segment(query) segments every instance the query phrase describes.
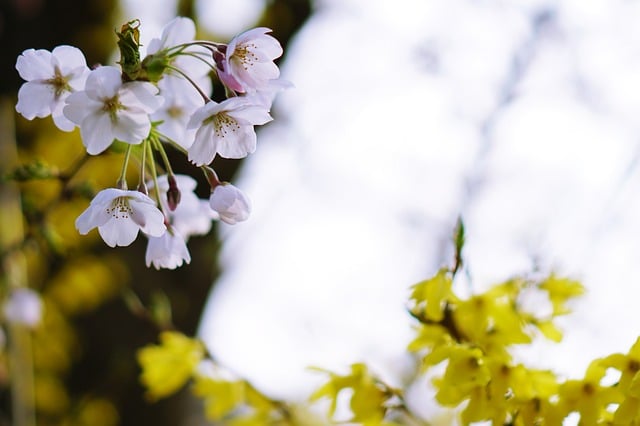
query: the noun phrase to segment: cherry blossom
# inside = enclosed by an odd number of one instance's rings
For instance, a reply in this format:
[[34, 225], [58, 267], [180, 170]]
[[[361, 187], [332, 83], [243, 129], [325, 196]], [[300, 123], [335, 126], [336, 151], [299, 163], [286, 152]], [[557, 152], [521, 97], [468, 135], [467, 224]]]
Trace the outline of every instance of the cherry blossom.
[[[257, 137], [254, 127], [272, 121], [270, 111], [275, 95], [293, 85], [279, 77], [280, 72], [274, 60], [283, 54], [282, 47], [267, 28], [256, 28], [238, 35], [227, 44], [215, 41], [196, 40], [196, 24], [190, 18], [178, 17], [166, 23], [159, 35], [144, 46], [140, 42], [140, 20], [129, 20], [116, 31], [120, 59], [117, 66], [99, 65], [90, 71], [82, 51], [72, 46], [59, 46], [51, 51], [27, 49], [17, 58], [16, 69], [25, 82], [20, 89], [15, 110], [28, 119], [51, 115], [57, 127], [68, 132], [79, 126], [82, 143], [90, 156], [105, 152], [116, 140], [140, 148], [127, 147], [116, 187], [101, 190], [74, 222], [78, 233], [85, 235], [95, 228], [106, 244], [111, 247], [131, 245], [140, 231], [148, 237], [146, 266], [174, 269], [192, 260], [186, 244], [191, 236], [209, 233], [215, 219], [232, 225], [248, 219], [251, 207], [246, 194], [227, 182], [221, 182], [210, 164], [216, 155], [230, 159], [244, 158], [256, 150]], [[190, 176], [173, 174], [168, 147], [185, 154], [190, 162], [202, 169], [211, 191], [209, 199], [200, 199], [196, 193], [197, 181]], [[212, 70], [224, 86], [224, 100], [212, 101]], [[133, 162], [139, 167], [137, 191], [126, 190]]]
[[[181, 194], [180, 201], [175, 209], [171, 211], [168, 206], [166, 196], [169, 186], [167, 175], [158, 176], [158, 187], [160, 191], [160, 200], [163, 206], [164, 211], [167, 212], [167, 218], [173, 229], [174, 229], [187, 240], [190, 236], [197, 235], [205, 235], [210, 231], [212, 224], [212, 220], [217, 219], [218, 215], [210, 209], [208, 200], [200, 199], [194, 192], [197, 186], [197, 181], [188, 175], [176, 174], [174, 177]], [[155, 186], [153, 180], [147, 183], [150, 193], [154, 190]]]
[[154, 54], [162, 50], [192, 41], [196, 34], [196, 30], [195, 23], [189, 17], [175, 17], [163, 27], [160, 38], [155, 38], [150, 41], [147, 51], [147, 54]]
[[242, 158], [255, 151], [256, 147], [256, 134], [253, 126], [264, 124], [272, 120], [267, 107], [252, 97], [246, 96], [229, 98], [219, 103], [213, 101], [209, 102], [194, 112], [186, 128], [197, 129], [194, 142], [188, 150], [188, 159], [198, 166], [209, 164], [213, 161], [216, 153], [225, 158], [235, 159]]
[[17, 59], [16, 68], [19, 74], [26, 82], [21, 87], [18, 94], [17, 112], [29, 120], [38, 117], [42, 118], [51, 115], [56, 126], [63, 131], [71, 131], [76, 125], [63, 115], [63, 107], [68, 96], [73, 92], [83, 89], [89, 72], [84, 55], [80, 50], [71, 46], [63, 45], [55, 48], [50, 52], [43, 49], [36, 50], [32, 49], [25, 50]]
[[[212, 68], [205, 62], [197, 57], [204, 58], [209, 56], [209, 51], [205, 48], [196, 44], [190, 43], [194, 40], [196, 33], [195, 23], [190, 18], [184, 17], [176, 17], [167, 23], [163, 28], [160, 38], [155, 38], [150, 41], [147, 54], [151, 56], [159, 56], [163, 57], [173, 66], [180, 69], [194, 79], [199, 80], [206, 76], [207, 77]], [[183, 52], [178, 55], [169, 57], [165, 56], [175, 50], [179, 47]], [[175, 70], [167, 69], [166, 74], [163, 78], [176, 75]], [[203, 89], [206, 93], [211, 91], [210, 79]]]
[[219, 214], [220, 220], [228, 224], [233, 225], [239, 222], [247, 220], [250, 214], [251, 208], [250, 202], [247, 196], [239, 189], [233, 185], [228, 183], [223, 183], [215, 187], [211, 194], [209, 201], [210, 207]]
[[283, 52], [281, 45], [275, 38], [265, 33], [272, 32], [269, 28], [260, 27], [245, 32], [233, 38], [226, 47], [223, 57], [215, 56], [219, 79], [229, 88], [239, 93], [251, 92], [265, 88], [270, 81], [279, 77], [280, 72], [273, 60], [281, 56]]
[[89, 154], [99, 154], [109, 147], [115, 139], [132, 144], [141, 143], [148, 135], [151, 129], [151, 123], [149, 115], [158, 109], [162, 103], [162, 97], [157, 95], [158, 91], [157, 87], [150, 83], [138, 81], [123, 83], [120, 69], [112, 66], [104, 66], [92, 71], [87, 79], [85, 90], [71, 94], [66, 100], [67, 104], [63, 110], [66, 117], [80, 127], [82, 140]]
[[159, 122], [157, 128], [159, 132], [185, 149], [188, 149], [193, 143], [195, 137], [196, 129], [188, 129], [187, 125], [191, 116], [198, 108], [203, 106], [204, 102], [201, 96], [190, 85], [186, 80], [171, 75], [167, 75], [160, 80], [158, 84], [160, 92], [164, 99], [162, 106], [150, 117], [154, 121]]
[[91, 202], [89, 207], [77, 218], [75, 225], [80, 234], [85, 235], [96, 226], [105, 243], [111, 247], [120, 246], [129, 246], [136, 238], [139, 230], [148, 235], [158, 237], [162, 235], [166, 230], [164, 222], [164, 216], [151, 198], [141, 192], [112, 188], [108, 188], [99, 192]]
[[182, 266], [183, 262], [190, 264], [191, 258], [185, 240], [177, 230], [171, 228], [159, 237], [150, 236], [148, 242], [145, 258], [147, 268], [152, 264], [157, 269], [165, 268], [172, 269]]

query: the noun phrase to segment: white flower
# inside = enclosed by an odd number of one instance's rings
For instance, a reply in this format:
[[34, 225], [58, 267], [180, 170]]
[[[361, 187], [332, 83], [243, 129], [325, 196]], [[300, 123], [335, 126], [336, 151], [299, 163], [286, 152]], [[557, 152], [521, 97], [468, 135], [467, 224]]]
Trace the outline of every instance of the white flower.
[[216, 62], [219, 77], [226, 86], [238, 92], [250, 92], [264, 88], [271, 80], [279, 77], [279, 70], [273, 60], [281, 56], [284, 50], [274, 37], [266, 34], [272, 30], [268, 28], [259, 27], [245, 32], [233, 38], [226, 48], [223, 59]]
[[43, 306], [42, 302], [37, 292], [26, 288], [20, 288], [12, 291], [8, 299], [3, 306], [3, 311], [6, 318], [9, 322], [34, 327], [40, 322], [42, 316]]
[[108, 188], [99, 192], [91, 202], [89, 207], [77, 218], [75, 225], [80, 234], [85, 235], [96, 226], [106, 244], [112, 247], [130, 245], [136, 238], [139, 230], [148, 235], [158, 237], [166, 231], [163, 214], [156, 206], [155, 202], [146, 195], [138, 191], [123, 190], [114, 188]]
[[109, 66], [104, 66], [92, 71], [87, 78], [85, 90], [71, 94], [66, 100], [67, 104], [63, 111], [65, 116], [80, 127], [83, 142], [89, 154], [99, 154], [109, 147], [115, 139], [132, 144], [137, 144], [147, 137], [151, 128], [149, 114], [157, 110], [162, 103], [162, 97], [157, 96], [158, 90], [153, 84], [146, 82], [122, 82], [120, 68]]
[[204, 105], [204, 101], [197, 91], [184, 79], [176, 77], [171, 75], [167, 75], [160, 80], [158, 84], [160, 92], [164, 99], [163, 105], [151, 117], [153, 121], [162, 121], [157, 127], [159, 132], [177, 143], [186, 150], [192, 145], [194, 140], [196, 129], [187, 129], [187, 125], [193, 113], [200, 107]]
[[164, 26], [162, 30], [161, 37], [152, 39], [147, 50], [147, 54], [154, 54], [164, 49], [176, 46], [188, 42], [193, 41], [196, 33], [195, 23], [189, 17], [175, 17]]
[[[168, 206], [166, 196], [169, 186], [167, 175], [158, 176], [158, 187], [160, 191], [160, 200], [168, 216], [168, 221], [175, 230], [186, 239], [193, 235], [205, 235], [210, 231], [212, 224], [212, 220], [218, 218], [217, 214], [210, 209], [208, 200], [200, 199], [194, 192], [198, 183], [189, 175], [174, 174], [176, 180], [177, 186], [181, 194], [181, 198], [175, 210], [171, 211]], [[147, 183], [149, 191], [153, 191], [155, 186], [153, 180]]]
[[[150, 41], [147, 51], [147, 55], [164, 54], [163, 50], [168, 49], [194, 41], [196, 33], [196, 28], [195, 24], [190, 18], [184, 17], [176, 17], [167, 23], [163, 28], [160, 38], [155, 38]], [[173, 65], [188, 73], [192, 78], [197, 79], [206, 75], [210, 72], [211, 68], [205, 61], [196, 58], [193, 56], [200, 56], [204, 58], [210, 57], [210, 52], [201, 46], [194, 45], [184, 48], [183, 52], [188, 53], [179, 55], [170, 60]], [[211, 90], [210, 81], [209, 83], [209, 91]]]
[[197, 128], [194, 142], [188, 150], [188, 159], [198, 166], [205, 165], [211, 163], [217, 152], [221, 157], [234, 159], [242, 158], [255, 151], [256, 147], [256, 135], [253, 126], [264, 124], [272, 120], [266, 107], [251, 97], [233, 97], [218, 103], [212, 101], [195, 111], [188, 124], [187, 128]]
[[191, 259], [185, 240], [175, 229], [171, 229], [159, 237], [150, 236], [148, 242], [145, 258], [147, 267], [153, 264], [156, 269], [164, 268], [169, 269], [175, 269], [182, 266], [183, 262], [190, 263]]
[[63, 45], [54, 48], [52, 52], [41, 49], [37, 50], [31, 49], [25, 50], [17, 59], [16, 68], [20, 76], [26, 81], [19, 90], [16, 111], [29, 120], [38, 117], [42, 118], [51, 115], [56, 126], [63, 131], [71, 131], [76, 126], [64, 116], [62, 111], [66, 99], [72, 92], [82, 90], [90, 70], [87, 66], [83, 53], [75, 47]]
[[236, 187], [228, 183], [223, 183], [215, 187], [211, 194], [209, 201], [210, 207], [219, 214], [220, 220], [231, 225], [247, 220], [250, 214], [251, 208], [250, 202], [247, 196], [240, 190]]

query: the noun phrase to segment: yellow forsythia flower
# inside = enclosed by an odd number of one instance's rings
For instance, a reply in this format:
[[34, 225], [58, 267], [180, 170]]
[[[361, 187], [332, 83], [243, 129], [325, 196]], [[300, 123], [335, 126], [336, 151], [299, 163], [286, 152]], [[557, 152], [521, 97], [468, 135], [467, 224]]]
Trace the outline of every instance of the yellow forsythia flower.
[[192, 376], [196, 367], [204, 357], [204, 348], [201, 342], [177, 332], [162, 332], [160, 336], [160, 345], [150, 345], [138, 350], [138, 361], [142, 368], [141, 381], [148, 390], [147, 396], [153, 400], [159, 399], [170, 395], [182, 387]]

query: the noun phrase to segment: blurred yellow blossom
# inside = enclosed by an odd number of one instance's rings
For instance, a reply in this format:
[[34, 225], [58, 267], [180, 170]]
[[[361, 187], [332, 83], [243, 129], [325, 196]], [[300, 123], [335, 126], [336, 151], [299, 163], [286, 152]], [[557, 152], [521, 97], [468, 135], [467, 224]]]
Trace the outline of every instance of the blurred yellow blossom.
[[167, 331], [160, 334], [160, 345], [149, 345], [142, 348], [138, 351], [138, 361], [142, 369], [141, 380], [147, 390], [147, 396], [153, 401], [170, 395], [180, 389], [192, 376], [196, 368], [205, 355], [204, 346], [200, 341], [186, 336], [178, 332]]

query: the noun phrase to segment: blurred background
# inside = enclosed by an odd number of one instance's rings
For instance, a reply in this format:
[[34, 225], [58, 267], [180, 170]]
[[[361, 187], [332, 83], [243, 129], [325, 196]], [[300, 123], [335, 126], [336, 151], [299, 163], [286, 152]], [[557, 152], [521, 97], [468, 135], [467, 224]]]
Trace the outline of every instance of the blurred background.
[[[113, 63], [114, 28], [133, 18], [141, 18], [143, 44], [176, 14], [193, 17], [203, 38], [226, 40], [251, 26], [268, 25], [286, 49], [280, 63], [283, 77], [296, 86], [280, 95], [273, 108], [274, 122], [260, 129], [257, 152], [243, 162], [215, 160], [215, 169], [251, 196], [254, 210], [249, 221], [233, 227], [218, 225], [214, 235], [191, 241], [192, 264], [176, 271], [160, 272], [143, 268], [144, 241], [116, 252], [78, 239], [55, 213], [46, 221], [56, 233], [48, 244], [54, 256], [45, 266], [33, 261], [36, 280], [77, 332], [66, 341], [73, 350], [56, 358], [45, 351], [46, 358], [62, 359], [41, 372], [50, 388], [52, 425], [73, 407], [98, 400], [107, 402], [94, 410], [117, 411], [120, 424], [186, 424], [180, 396], [149, 405], [142, 399], [134, 357], [135, 349], [154, 339], [158, 331], [141, 319], [133, 318], [118, 295], [120, 286], [131, 286], [145, 301], [171, 299], [175, 324], [187, 333], [199, 333], [217, 359], [274, 397], [303, 400], [322, 378], [307, 369], [310, 364], [340, 371], [353, 362], [365, 361], [390, 384], [402, 384], [415, 367], [404, 351], [412, 330], [406, 307], [409, 286], [453, 261], [451, 238], [458, 216], [463, 218], [467, 231], [465, 275], [456, 285], [470, 293], [517, 274], [553, 271], [582, 280], [589, 292], [560, 324], [567, 333], [562, 345], [536, 344], [519, 355], [531, 363], [571, 376], [580, 376], [592, 358], [629, 348], [640, 332], [637, 299], [640, 169], [640, 83], [640, 2], [617, 0], [533, 0], [521, 1], [487, 0], [327, 0], [73, 1], [3, 0], [0, 15], [2, 95], [13, 100], [20, 83], [13, 64], [24, 48], [50, 48], [63, 42], [81, 47], [90, 63]], [[22, 159], [42, 157], [57, 165], [69, 158], [68, 149], [81, 149], [77, 135], [60, 135], [46, 119], [28, 124], [18, 119], [16, 128]], [[40, 183], [25, 187], [24, 212], [56, 191]], [[77, 308], [78, 293], [96, 303]], [[90, 292], [96, 281], [104, 283], [99, 297]], [[68, 271], [91, 270], [80, 277]], [[108, 157], [99, 165], [108, 171]]]

